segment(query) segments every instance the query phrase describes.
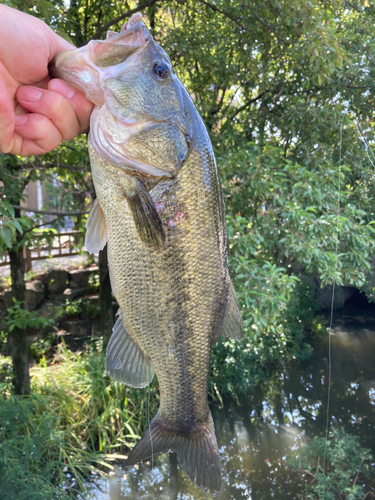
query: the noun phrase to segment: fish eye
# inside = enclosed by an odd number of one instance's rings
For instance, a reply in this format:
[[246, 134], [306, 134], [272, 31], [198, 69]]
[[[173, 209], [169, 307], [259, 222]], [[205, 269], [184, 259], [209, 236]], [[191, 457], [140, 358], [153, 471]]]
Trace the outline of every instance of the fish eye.
[[164, 63], [155, 63], [152, 69], [154, 75], [158, 78], [162, 79], [166, 79], [170, 78], [171, 74], [171, 72], [168, 66]]

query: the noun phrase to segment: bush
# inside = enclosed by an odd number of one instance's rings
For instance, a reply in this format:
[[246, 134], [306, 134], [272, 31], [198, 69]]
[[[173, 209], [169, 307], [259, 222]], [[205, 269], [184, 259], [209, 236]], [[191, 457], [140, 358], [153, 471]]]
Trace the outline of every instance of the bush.
[[23, 302], [18, 301], [13, 298], [13, 306], [8, 308], [7, 311], [8, 315], [6, 321], [10, 333], [15, 329], [13, 328], [18, 328], [24, 330], [29, 329], [44, 329], [51, 326], [55, 324], [55, 319], [47, 319], [40, 315], [38, 311], [27, 311], [24, 307]]
[[244, 339], [240, 342], [220, 337], [213, 348], [211, 364], [211, 394], [230, 394], [233, 398], [246, 391], [266, 378], [272, 368], [276, 366], [283, 367], [292, 360], [302, 361], [311, 355], [312, 349], [307, 341], [310, 336], [322, 333], [325, 325], [322, 317], [317, 315], [318, 307], [315, 298], [315, 281], [307, 275], [299, 277], [288, 274], [286, 269], [256, 256], [259, 239], [250, 229], [248, 220], [238, 215], [233, 218], [228, 215], [228, 234], [230, 243], [229, 264], [241, 310], [244, 326]]
[[[326, 446], [325, 438], [315, 438], [308, 444], [298, 451], [296, 457], [287, 460], [290, 469], [299, 473], [298, 482], [305, 493], [299, 497], [307, 500], [362, 500], [366, 493], [365, 482], [374, 477], [375, 471], [373, 460], [369, 450], [360, 446], [359, 439], [355, 436], [346, 433], [341, 429], [333, 429], [331, 437]], [[326, 453], [325, 467], [324, 471], [324, 457]]]
[[6, 394], [0, 405], [0, 486], [7, 491], [7, 500], [38, 499], [49, 500], [64, 496], [74, 498], [77, 491], [91, 471], [102, 473], [101, 468], [111, 468], [110, 461], [124, 457], [120, 454], [126, 449], [132, 448], [145, 429], [150, 415], [156, 414], [157, 396], [154, 387], [150, 388], [149, 398], [139, 391], [114, 382], [105, 374], [104, 363], [105, 357], [100, 341], [96, 347], [92, 346], [87, 352], [72, 353], [62, 345], [58, 346], [58, 353], [53, 364], [48, 367], [44, 361], [32, 371], [32, 395], [24, 397], [10, 396], [3, 382], [3, 394]]

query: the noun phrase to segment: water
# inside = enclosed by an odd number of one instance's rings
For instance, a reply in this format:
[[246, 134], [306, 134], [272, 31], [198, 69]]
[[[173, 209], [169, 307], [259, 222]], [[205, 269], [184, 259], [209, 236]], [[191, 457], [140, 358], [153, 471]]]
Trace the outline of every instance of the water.
[[[212, 407], [222, 464], [222, 490], [217, 497], [218, 500], [266, 500], [274, 498], [278, 500], [295, 499], [300, 490], [296, 480], [296, 473], [288, 469], [285, 464], [286, 456], [294, 453], [307, 441], [315, 436], [324, 437], [327, 412], [328, 337], [313, 341], [314, 353], [311, 359], [303, 363], [290, 366], [285, 371], [277, 373], [262, 386], [251, 391], [249, 395], [239, 406], [232, 401], [224, 401], [224, 408]], [[332, 377], [330, 407], [330, 426], [342, 427], [348, 432], [359, 436], [363, 446], [370, 448], [375, 457], [375, 306], [354, 310], [346, 309], [335, 317], [332, 341]], [[101, 478], [97, 477], [86, 486], [92, 500], [122, 500], [126, 499], [159, 500], [198, 500], [212, 497], [192, 484], [177, 463], [174, 454], [155, 457], [153, 465], [144, 464], [126, 469], [116, 466], [112, 477]]]

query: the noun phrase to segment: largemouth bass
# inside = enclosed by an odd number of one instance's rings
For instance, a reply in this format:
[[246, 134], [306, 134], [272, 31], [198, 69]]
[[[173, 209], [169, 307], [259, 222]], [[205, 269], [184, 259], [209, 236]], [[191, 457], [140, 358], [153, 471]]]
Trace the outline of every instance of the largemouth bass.
[[166, 53], [151, 36], [139, 14], [135, 14], [119, 33], [109, 32], [105, 41], [92, 41], [81, 49], [60, 54], [50, 71], [85, 93], [94, 104], [88, 141], [92, 172], [97, 197], [87, 222], [86, 248], [94, 254], [108, 244], [108, 259], [113, 292], [120, 306], [120, 312], [107, 348], [106, 370], [113, 379], [133, 387], [147, 387], [156, 372], [160, 391], [160, 408], [141, 439], [129, 455], [126, 465], [132, 465], [158, 453], [174, 451], [189, 477], [201, 488], [216, 494], [221, 488], [220, 460], [213, 422], [207, 399], [207, 384], [211, 349], [220, 334], [237, 338], [242, 338], [242, 323], [237, 300], [228, 274], [226, 231], [223, 199], [212, 148], [206, 129], [189, 95], [177, 77]]

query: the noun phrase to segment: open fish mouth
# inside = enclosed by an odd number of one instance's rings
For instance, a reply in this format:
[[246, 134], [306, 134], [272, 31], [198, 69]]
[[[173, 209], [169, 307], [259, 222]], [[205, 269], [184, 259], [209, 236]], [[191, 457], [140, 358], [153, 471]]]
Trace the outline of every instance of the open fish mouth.
[[132, 19], [122, 27], [120, 33], [109, 31], [107, 33], [107, 37], [105, 41], [95, 40], [90, 41], [87, 46], [89, 49], [90, 59], [96, 66], [103, 67], [110, 66], [118, 64], [132, 53], [141, 47], [144, 47], [151, 38], [150, 33], [140, 17], [138, 21]]
[[[142, 13], [135, 13], [128, 22], [124, 23], [121, 28], [120, 33], [114, 31], [108, 30], [106, 38], [119, 37], [124, 38], [124, 34], [127, 37], [136, 35], [132, 41], [133, 44], [139, 46], [143, 44], [150, 39], [150, 35], [147, 28], [142, 20]], [[142, 28], [146, 28], [140, 32], [138, 32]], [[137, 41], [137, 37], [138, 39], [138, 44]]]
[[[88, 99], [100, 106], [103, 102], [100, 92], [96, 92], [92, 89], [100, 84], [100, 80], [104, 79], [109, 76], [116, 77], [116, 72], [113, 68], [131, 57], [141, 49], [145, 49], [148, 43], [152, 38], [145, 24], [141, 19], [141, 14], [132, 16], [129, 22], [125, 23], [122, 27], [120, 33], [108, 31], [106, 40], [92, 40], [86, 45], [76, 50], [65, 51], [55, 56], [49, 65], [49, 71], [52, 77], [58, 78], [62, 78], [78, 90], [85, 93]], [[129, 69], [137, 64], [137, 58], [133, 57], [133, 64], [129, 64]], [[107, 67], [112, 69], [106, 72]]]

